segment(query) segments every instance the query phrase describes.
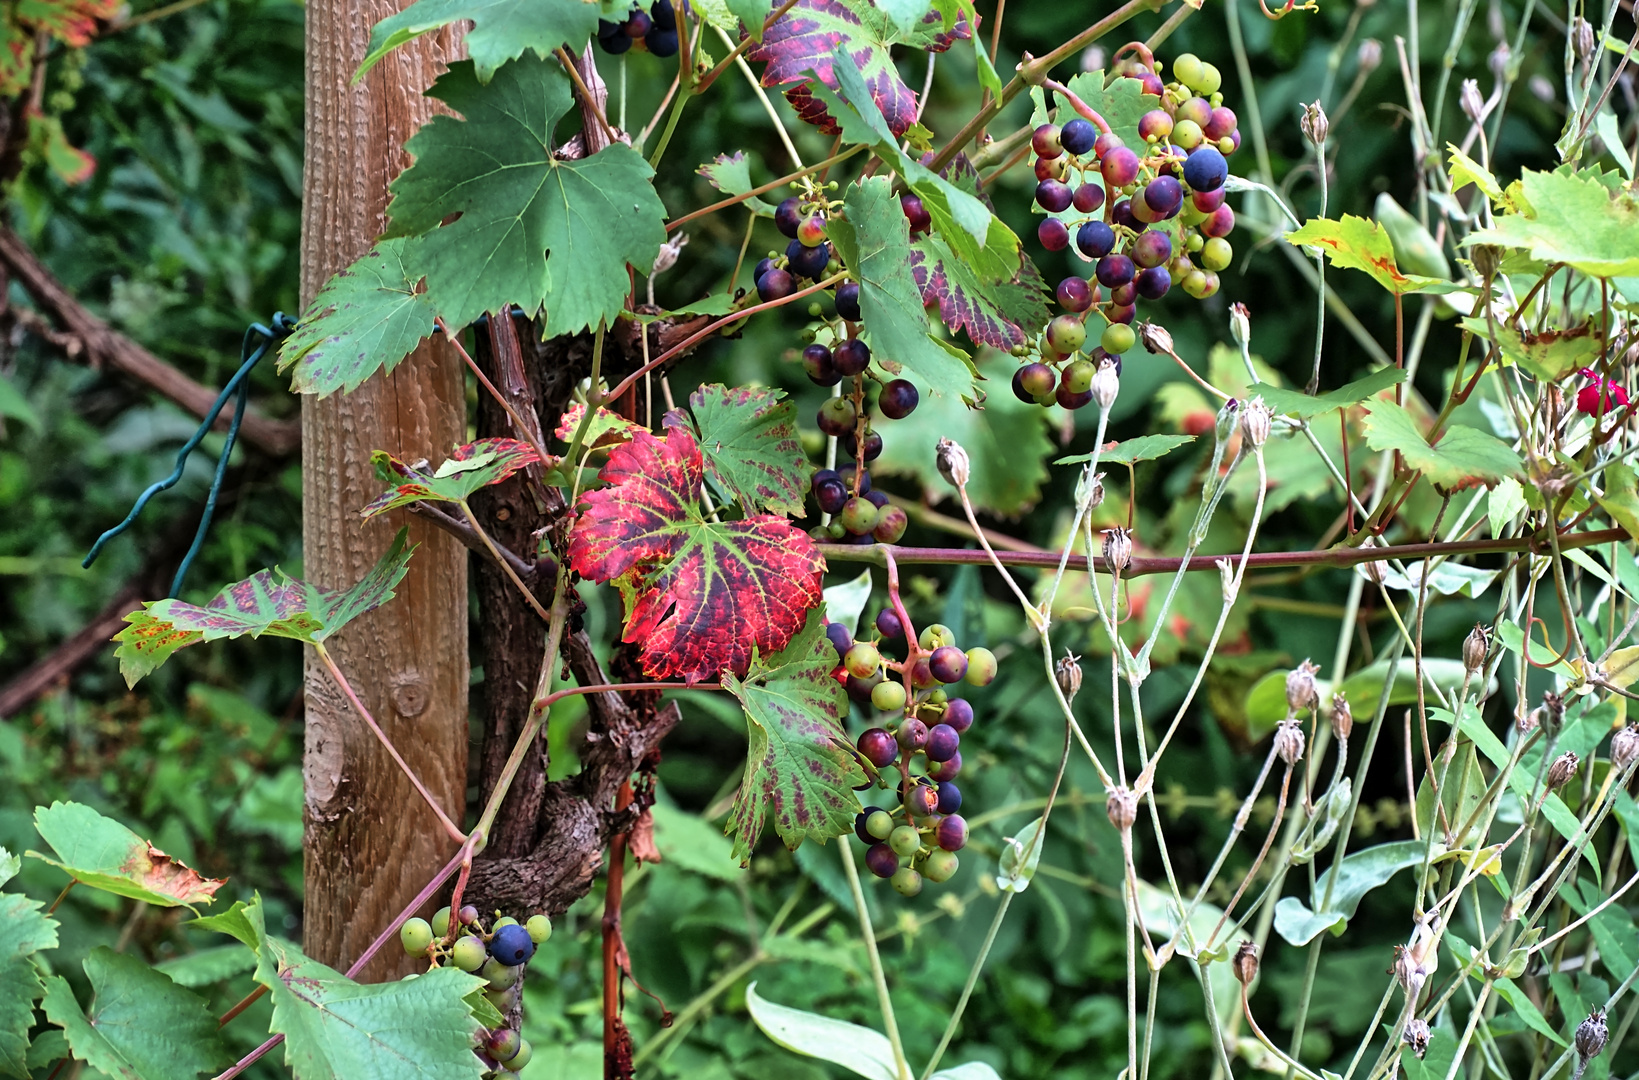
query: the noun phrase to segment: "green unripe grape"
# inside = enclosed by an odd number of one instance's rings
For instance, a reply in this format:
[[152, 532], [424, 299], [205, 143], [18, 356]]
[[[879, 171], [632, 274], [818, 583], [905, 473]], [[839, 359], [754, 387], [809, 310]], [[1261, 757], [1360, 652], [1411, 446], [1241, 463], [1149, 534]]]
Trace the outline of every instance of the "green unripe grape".
[[930, 854], [921, 867], [921, 873], [926, 879], [935, 883], [942, 883], [950, 879], [959, 867], [959, 859], [955, 853], [942, 850], [936, 850]]
[[1233, 251], [1228, 241], [1221, 237], [1215, 237], [1205, 241], [1204, 245], [1201, 251], [1201, 264], [1208, 270], [1216, 272], [1227, 268], [1232, 261]]
[[1132, 348], [1136, 340], [1136, 335], [1129, 325], [1122, 323], [1110, 323], [1104, 330], [1101, 337], [1101, 345], [1107, 352], [1118, 355], [1124, 353]]
[[498, 918], [491, 927], [492, 932], [504, 926], [511, 925], [518, 925], [518, 920], [509, 916]]
[[834, 540], [839, 541], [845, 539], [848, 534], [847, 531], [840, 522], [834, 521], [826, 528], [827, 534]]
[[1046, 331], [1046, 338], [1050, 347], [1059, 353], [1067, 355], [1073, 353], [1080, 348], [1087, 338], [1086, 328], [1081, 320], [1072, 315], [1062, 315], [1053, 319], [1049, 324]]
[[967, 651], [968, 669], [963, 681], [974, 686], [986, 686], [993, 680], [997, 672], [997, 659], [991, 651], [982, 647], [976, 647]]
[[434, 938], [433, 930], [427, 920], [416, 917], [406, 921], [400, 928], [400, 940], [407, 954], [413, 957], [425, 956]]
[[918, 895], [922, 889], [924, 877], [915, 870], [909, 867], [902, 867], [891, 877], [891, 886], [902, 895], [908, 898]]
[[1217, 140], [1216, 146], [1219, 151], [1226, 156], [1234, 152], [1236, 148], [1234, 139], [1229, 136], [1224, 136]]
[[813, 318], [818, 318], [823, 314], [823, 310], [820, 304], [816, 302], [810, 304], [807, 310], [809, 316]]
[[553, 932], [553, 925], [549, 917], [543, 914], [538, 914], [530, 917], [526, 924], [526, 929], [532, 940], [538, 945], [549, 940]]
[[[1214, 64], [1203, 63], [1201, 75], [1193, 87], [1201, 94], [1210, 97], [1218, 93], [1222, 83], [1221, 74]], [[1214, 104], [1215, 108], [1219, 103], [1215, 100]]]
[[877, 672], [881, 663], [880, 655], [875, 646], [867, 642], [857, 642], [844, 654], [843, 663], [849, 673], [860, 679], [868, 678]]
[[873, 689], [871, 696], [873, 706], [882, 712], [901, 712], [905, 707], [907, 696], [903, 686], [900, 682], [885, 681]]
[[1172, 63], [1172, 70], [1174, 78], [1184, 86], [1193, 88], [1197, 81], [1201, 79], [1205, 65], [1195, 54], [1185, 53], [1178, 56]]
[[838, 515], [837, 519], [848, 532], [859, 535], [871, 532], [877, 524], [880, 515], [879, 510], [875, 505], [866, 499], [858, 496], [851, 496]]
[[1206, 219], [1209, 215], [1198, 210], [1194, 205], [1192, 200], [1185, 200], [1178, 215], [1178, 219], [1185, 228], [1193, 228]]
[[1180, 285], [1187, 294], [1196, 299], [1204, 299], [1211, 291], [1211, 283], [1202, 270], [1195, 270], [1186, 275]]
[[511, 1006], [511, 990], [484, 990], [484, 997], [498, 1010], [504, 1013]]
[[517, 1053], [509, 1060], [503, 1063], [503, 1067], [507, 1070], [515, 1073], [521, 1071], [529, 1062], [532, 1056], [532, 1045], [526, 1040], [521, 1040]]
[[924, 628], [919, 637], [919, 644], [922, 650], [930, 652], [934, 649], [943, 646], [955, 644], [954, 634], [948, 626], [940, 623], [933, 623]]
[[894, 818], [887, 811], [877, 810], [868, 816], [865, 824], [866, 830], [869, 834], [879, 840], [886, 840], [893, 832], [895, 828]]
[[475, 935], [466, 935], [456, 941], [452, 947], [450, 957], [452, 963], [459, 969], [470, 973], [478, 971], [488, 961], [488, 953], [484, 941]]
[[1190, 150], [1200, 145], [1204, 138], [1204, 134], [1198, 124], [1191, 120], [1179, 120], [1175, 125], [1172, 137], [1173, 143], [1181, 149]]
[[442, 938], [448, 933], [451, 916], [450, 908], [446, 906], [436, 912], [431, 921], [431, 927], [435, 937]]
[[948, 693], [940, 687], [930, 691], [926, 700], [932, 704], [937, 704], [941, 705], [948, 700]]
[[1189, 253], [1193, 254], [1201, 251], [1204, 246], [1205, 239], [1198, 231], [1190, 234], [1186, 243], [1186, 248]]
[[921, 848], [921, 839], [917, 830], [911, 826], [901, 825], [893, 830], [888, 839], [889, 845], [895, 853], [903, 857], [915, 854]]
[[1089, 360], [1079, 360], [1072, 363], [1065, 368], [1063, 379], [1063, 384], [1069, 392], [1078, 394], [1087, 391], [1090, 387], [1096, 373], [1096, 368]]
[[490, 989], [495, 990], [506, 990], [515, 985], [521, 976], [524, 966], [510, 967], [503, 965], [491, 958], [482, 965], [476, 974], [488, 980]]

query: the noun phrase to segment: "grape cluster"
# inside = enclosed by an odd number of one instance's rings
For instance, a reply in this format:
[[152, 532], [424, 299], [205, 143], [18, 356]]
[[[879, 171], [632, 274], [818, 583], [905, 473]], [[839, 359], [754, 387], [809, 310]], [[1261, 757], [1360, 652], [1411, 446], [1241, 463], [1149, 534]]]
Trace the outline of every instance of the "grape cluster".
[[[882, 642], [904, 637], [904, 624], [893, 608], [884, 608], [875, 619], [876, 641], [854, 640], [845, 625], [827, 625], [827, 634], [841, 661], [834, 673], [854, 701], [878, 710], [880, 722], [860, 735], [856, 746], [861, 757], [881, 772], [884, 785], [897, 788], [900, 802], [893, 810], [870, 804], [856, 818], [855, 833], [868, 847], [865, 864], [875, 876], [890, 879], [895, 890], [908, 897], [918, 895], [925, 880], [940, 884], [954, 875], [960, 863], [956, 854], [967, 842], [968, 826], [959, 813], [963, 795], [954, 781], [962, 769], [961, 738], [975, 719], [971, 703], [949, 696], [945, 687], [959, 683], [985, 687], [995, 678], [997, 662], [990, 650], [978, 646], [964, 651], [956, 645], [951, 629], [939, 623], [925, 628], [903, 662], [882, 656]], [[889, 769], [897, 765], [897, 776], [888, 784]], [[889, 671], [899, 673], [898, 681], [889, 678]]]
[[674, 7], [670, 0], [654, 0], [646, 12], [640, 5], [632, 7], [624, 21], [618, 22], [600, 19], [597, 36], [598, 44], [605, 53], [622, 54], [631, 49], [640, 40], [649, 52], [662, 59], [676, 55], [679, 50], [679, 40]]
[[[452, 932], [450, 907], [441, 908], [430, 921], [418, 917], [407, 919], [400, 929], [400, 942], [410, 957], [425, 958], [435, 967], [447, 964], [487, 979], [486, 997], [504, 1016], [513, 1013], [520, 1004], [524, 970], [539, 945], [549, 939], [553, 929], [550, 919], [542, 913], [530, 917], [524, 925], [509, 917], [497, 917], [486, 932], [477, 908], [467, 904], [458, 911], [458, 920]], [[481, 1032], [477, 1052], [489, 1078], [521, 1071], [529, 1062], [533, 1051], [516, 1027], [504, 1025]]]
[[[1078, 409], [1092, 400], [1092, 381], [1104, 357], [1119, 358], [1137, 342], [1133, 326], [1138, 300], [1159, 300], [1176, 285], [1197, 300], [1211, 296], [1219, 290], [1218, 273], [1229, 265], [1234, 252], [1226, 238], [1234, 227], [1234, 213], [1224, 202], [1228, 162], [1241, 143], [1237, 117], [1222, 101], [1220, 71], [1189, 53], [1173, 62], [1174, 82], [1165, 83], [1150, 63], [1131, 57], [1116, 66], [1113, 76], [1137, 79], [1157, 105], [1139, 119], [1142, 146], [1130, 147], [1102, 124], [1079, 116], [1061, 125], [1046, 122], [1033, 132], [1037, 206], [1051, 214], [1038, 226], [1038, 239], [1051, 252], [1074, 247], [1096, 266], [1091, 280], [1074, 275], [1058, 283], [1055, 300], [1067, 312], [1050, 320], [1039, 342], [1039, 356], [1019, 368], [1012, 381], [1014, 394], [1023, 401]], [[1104, 319], [1095, 347], [1079, 356], [1090, 335], [1086, 321], [1095, 310]]]

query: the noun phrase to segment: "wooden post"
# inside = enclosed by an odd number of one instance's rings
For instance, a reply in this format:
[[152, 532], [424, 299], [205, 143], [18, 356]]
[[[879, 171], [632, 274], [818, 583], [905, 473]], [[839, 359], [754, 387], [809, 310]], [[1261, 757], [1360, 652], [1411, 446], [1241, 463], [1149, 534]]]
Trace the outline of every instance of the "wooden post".
[[[375, 448], [438, 461], [465, 438], [464, 378], [458, 358], [436, 338], [410, 355], [389, 378], [378, 374], [353, 393], [303, 401], [304, 576], [329, 588], [352, 584], [378, 559], [396, 529], [407, 522], [418, 548], [394, 601], [343, 630], [330, 649], [362, 699], [417, 774], [458, 823], [464, 816], [468, 748], [467, 556], [456, 542], [401, 510], [365, 525], [357, 511], [381, 490], [368, 458]], [[304, 950], [329, 965], [345, 969], [453, 853], [455, 845], [310, 654], [306, 674]], [[398, 10], [393, 0], [309, 0], [306, 6], [306, 125], [301, 288], [304, 307], [330, 276], [363, 255], [384, 228], [389, 183], [409, 162], [402, 145], [435, 110], [421, 92], [461, 50], [454, 31], [429, 34], [391, 53], [355, 86], [351, 80], [365, 54], [371, 25]], [[386, 980], [410, 971], [410, 961], [399, 949], [385, 949], [359, 976], [365, 981]]]

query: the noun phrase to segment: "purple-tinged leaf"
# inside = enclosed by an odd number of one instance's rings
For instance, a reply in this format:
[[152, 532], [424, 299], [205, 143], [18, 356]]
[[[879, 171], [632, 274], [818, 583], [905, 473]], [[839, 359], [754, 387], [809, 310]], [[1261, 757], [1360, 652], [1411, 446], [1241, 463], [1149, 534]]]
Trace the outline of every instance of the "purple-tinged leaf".
[[372, 458], [379, 478], [395, 485], [361, 510], [361, 516], [368, 519], [386, 511], [421, 501], [461, 502], [483, 487], [501, 482], [522, 468], [541, 461], [534, 449], [522, 441], [504, 438], [486, 438], [456, 448], [448, 459], [432, 472], [422, 463], [407, 463], [383, 451], [373, 451]]

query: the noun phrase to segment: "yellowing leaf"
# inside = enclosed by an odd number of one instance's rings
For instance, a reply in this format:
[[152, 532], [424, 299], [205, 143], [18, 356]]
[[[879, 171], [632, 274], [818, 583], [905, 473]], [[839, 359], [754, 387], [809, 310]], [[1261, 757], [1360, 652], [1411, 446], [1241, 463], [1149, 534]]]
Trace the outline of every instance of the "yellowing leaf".
[[1639, 199], [1624, 188], [1613, 191], [1594, 174], [1547, 173], [1524, 170], [1519, 183], [1526, 203], [1519, 212], [1497, 217], [1493, 228], [1472, 233], [1465, 244], [1490, 244], [1526, 250], [1534, 259], [1562, 263], [1591, 276], [1602, 278], [1639, 275]]
[[1504, 203], [1504, 194], [1497, 180], [1490, 171], [1467, 155], [1453, 144], [1448, 143], [1450, 184], [1453, 195], [1471, 183], [1495, 203]]
[[29, 851], [30, 856], [66, 871], [76, 881], [96, 889], [166, 907], [209, 904], [224, 881], [208, 879], [158, 849], [125, 826], [81, 804], [57, 802], [35, 810], [35, 827], [59, 858], [55, 859]]
[[1380, 223], [1345, 214], [1341, 220], [1314, 217], [1300, 229], [1284, 234], [1289, 243], [1311, 246], [1323, 252], [1334, 265], [1365, 271], [1385, 288], [1394, 293], [1450, 291], [1455, 287], [1441, 279], [1403, 273], [1398, 267], [1391, 238]]
[[1605, 492], [1597, 497], [1597, 501], [1614, 523], [1628, 531], [1630, 537], [1639, 538], [1639, 496], [1636, 492], [1636, 475], [1633, 467], [1619, 463], [1607, 466], [1603, 473]]

